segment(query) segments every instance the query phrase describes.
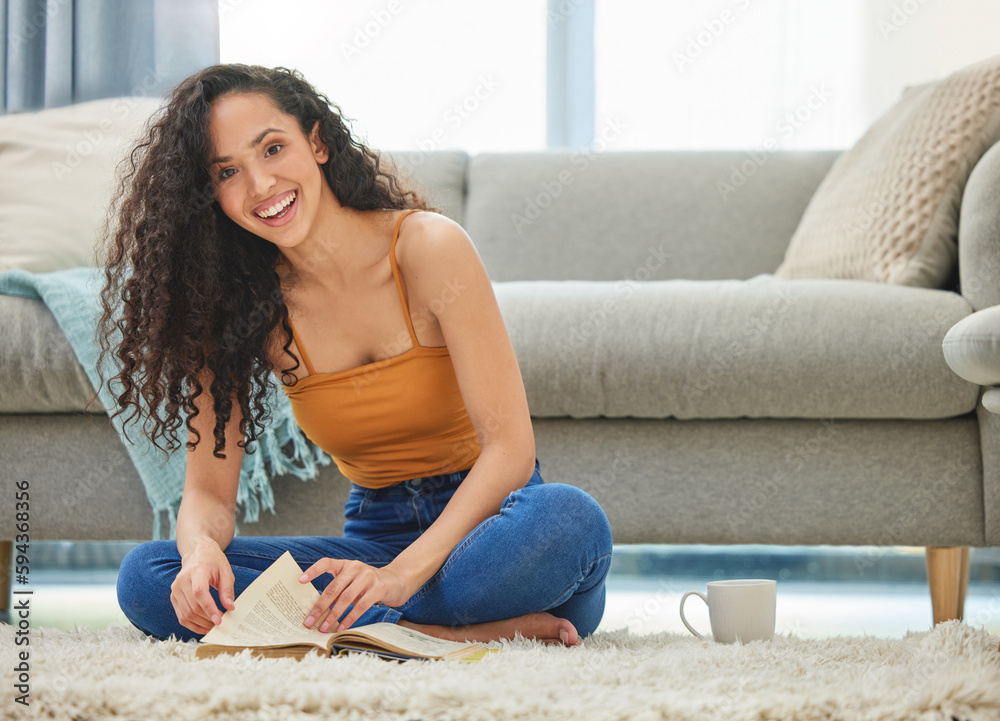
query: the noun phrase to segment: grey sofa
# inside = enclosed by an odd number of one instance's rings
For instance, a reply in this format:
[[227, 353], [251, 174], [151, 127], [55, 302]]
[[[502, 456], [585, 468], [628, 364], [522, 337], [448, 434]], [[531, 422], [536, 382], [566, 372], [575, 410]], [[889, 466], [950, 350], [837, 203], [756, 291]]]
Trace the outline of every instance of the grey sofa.
[[[936, 620], [961, 617], [969, 546], [1000, 546], [1000, 419], [979, 407], [981, 387], [957, 377], [944, 362], [941, 340], [952, 325], [974, 311], [1000, 301], [1000, 147], [996, 145], [976, 166], [965, 191], [960, 224], [960, 274], [953, 290], [933, 290], [848, 280], [778, 280], [772, 276], [812, 194], [837, 156], [836, 152], [773, 152], [739, 191], [722, 198], [716, 188], [746, 156], [740, 152], [551, 152], [469, 155], [453, 151], [390, 153], [472, 237], [492, 280], [523, 374], [544, 479], [578, 485], [602, 503], [618, 543], [926, 546]], [[91, 388], [48, 310], [40, 302], [0, 296], [3, 383], [17, 382], [16, 401], [9, 389], [0, 425], [2, 492], [11, 499], [16, 479], [32, 480], [32, 539], [139, 540], [150, 538], [151, 514], [141, 483], [106, 417], [80, 415]], [[316, 480], [274, 479], [277, 513], [240, 526], [244, 534], [339, 534], [348, 484], [332, 464]], [[0, 514], [0, 539], [14, 538], [12, 513]], [[871, 554], [858, 554], [859, 575], [872, 564]]]

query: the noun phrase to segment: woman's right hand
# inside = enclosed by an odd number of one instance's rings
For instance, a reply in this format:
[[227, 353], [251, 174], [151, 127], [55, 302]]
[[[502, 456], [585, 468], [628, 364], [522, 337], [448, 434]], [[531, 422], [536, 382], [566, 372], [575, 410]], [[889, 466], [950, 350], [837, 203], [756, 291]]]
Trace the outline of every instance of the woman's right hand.
[[205, 634], [221, 621], [223, 611], [217, 607], [209, 588], [215, 588], [225, 609], [232, 610], [235, 606], [234, 582], [235, 578], [228, 560], [218, 544], [210, 540], [198, 544], [195, 549], [182, 558], [182, 568], [171, 585], [171, 601], [181, 625], [199, 634]]

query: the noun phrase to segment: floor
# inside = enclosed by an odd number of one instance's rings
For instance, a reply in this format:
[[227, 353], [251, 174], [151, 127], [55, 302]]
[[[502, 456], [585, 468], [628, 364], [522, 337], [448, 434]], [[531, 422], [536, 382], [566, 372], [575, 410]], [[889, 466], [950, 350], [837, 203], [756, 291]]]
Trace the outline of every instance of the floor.
[[[932, 625], [931, 606], [922, 563], [922, 549], [873, 550], [864, 548], [836, 549], [753, 547], [695, 547], [615, 546], [615, 562], [608, 577], [606, 611], [598, 631], [626, 628], [633, 634], [668, 632], [687, 634], [678, 614], [680, 598], [686, 590], [704, 590], [705, 582], [720, 578], [774, 577], [778, 582], [776, 633], [803, 638], [823, 638], [844, 635], [902, 638], [907, 632], [928, 630]], [[76, 625], [95, 629], [128, 622], [116, 604], [114, 567], [73, 568], [71, 563], [50, 561], [32, 569], [29, 587], [33, 589], [31, 625], [72, 629]], [[971, 579], [965, 607], [965, 621], [1000, 637], [1000, 549], [973, 549]], [[691, 596], [684, 610], [690, 623], [705, 634], [709, 632], [708, 612], [700, 599]], [[677, 574], [663, 573], [664, 569], [678, 570]]]
[[[780, 582], [776, 618], [776, 633], [803, 638], [823, 638], [841, 635], [866, 635], [901, 638], [908, 632], [928, 630], [931, 624], [931, 607], [925, 586], [913, 584], [880, 585], [857, 589], [843, 583], [808, 583]], [[683, 589], [703, 590], [704, 579], [636, 579], [610, 577], [605, 614], [598, 631], [626, 628], [634, 635], [662, 632], [688, 633], [679, 618], [678, 608]], [[34, 626], [72, 628], [76, 625], [95, 629], [128, 622], [117, 606], [113, 578], [101, 583], [64, 578], [35, 584], [31, 621]], [[966, 601], [965, 620], [1000, 637], [1000, 590], [973, 587]], [[702, 633], [709, 634], [708, 612], [699, 599], [692, 597], [684, 609], [689, 622]]]

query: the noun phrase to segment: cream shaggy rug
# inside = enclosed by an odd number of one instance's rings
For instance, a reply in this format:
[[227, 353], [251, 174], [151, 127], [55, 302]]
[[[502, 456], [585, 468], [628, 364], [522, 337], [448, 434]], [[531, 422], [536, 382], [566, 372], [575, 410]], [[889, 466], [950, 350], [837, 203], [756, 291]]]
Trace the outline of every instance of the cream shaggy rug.
[[[636, 636], [624, 629], [596, 634], [577, 647], [548, 646], [521, 638], [489, 644], [505, 648], [477, 663], [412, 661], [398, 663], [367, 656], [257, 660], [245, 655], [203, 660], [193, 659], [194, 643], [154, 641], [133, 628], [59, 630], [31, 628], [30, 708], [15, 705], [10, 682], [5, 682], [1, 718], [186, 720], [413, 719], [493, 720], [498, 719], [630, 719], [811, 720], [997, 721], [1000, 717], [1000, 639], [955, 621], [898, 640], [856, 636], [810, 641], [786, 635], [737, 647], [670, 633]], [[13, 628], [0, 626], [0, 659], [7, 679], [16, 661]]]

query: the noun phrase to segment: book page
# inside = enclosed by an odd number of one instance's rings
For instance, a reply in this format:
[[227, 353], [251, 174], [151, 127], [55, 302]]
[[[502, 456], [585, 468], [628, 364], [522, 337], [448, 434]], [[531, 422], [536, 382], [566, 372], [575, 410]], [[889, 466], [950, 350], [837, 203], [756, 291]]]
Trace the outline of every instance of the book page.
[[410, 653], [431, 656], [441, 656], [468, 648], [474, 644], [451, 641], [424, 634], [400, 625], [386, 622], [379, 622], [355, 628], [350, 628], [335, 635], [335, 643], [349, 643], [351, 638], [372, 638], [382, 642], [386, 647], [399, 649]]
[[303, 584], [297, 580], [303, 571], [287, 551], [242, 592], [236, 601], [235, 608], [224, 613], [221, 622], [204, 635], [200, 642], [227, 645], [254, 646], [307, 643], [326, 647], [326, 642], [334, 633], [322, 633], [314, 628], [306, 628], [302, 623], [307, 613], [313, 606], [320, 595], [311, 582]]

